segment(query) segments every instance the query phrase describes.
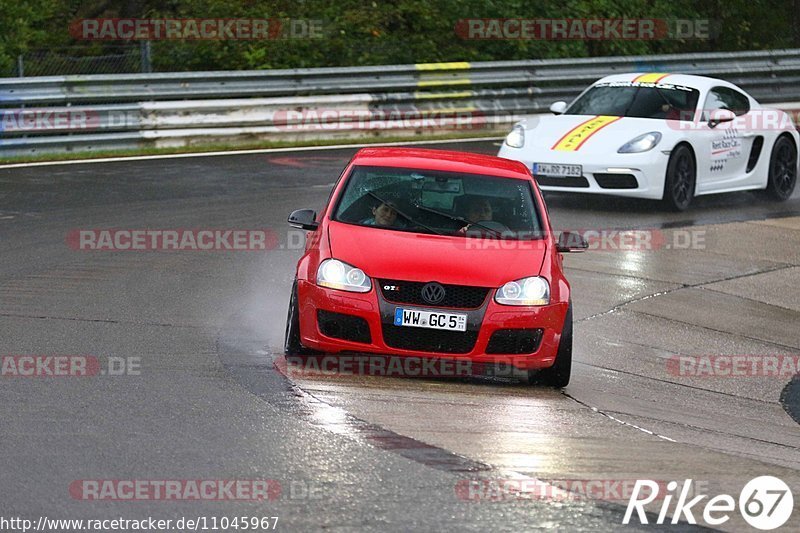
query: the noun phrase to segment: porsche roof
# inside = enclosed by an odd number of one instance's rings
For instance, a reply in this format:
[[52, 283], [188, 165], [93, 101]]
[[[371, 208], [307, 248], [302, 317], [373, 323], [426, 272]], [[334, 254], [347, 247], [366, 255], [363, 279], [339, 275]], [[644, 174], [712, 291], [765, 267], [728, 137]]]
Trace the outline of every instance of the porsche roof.
[[632, 73], [628, 73], [609, 75], [594, 83], [617, 82], [631, 82], [636, 81], [641, 82], [660, 83], [682, 85], [700, 90], [707, 89], [714, 86], [725, 86], [739, 89], [734, 85], [723, 80], [702, 76], [675, 73], [653, 72], [636, 72]]

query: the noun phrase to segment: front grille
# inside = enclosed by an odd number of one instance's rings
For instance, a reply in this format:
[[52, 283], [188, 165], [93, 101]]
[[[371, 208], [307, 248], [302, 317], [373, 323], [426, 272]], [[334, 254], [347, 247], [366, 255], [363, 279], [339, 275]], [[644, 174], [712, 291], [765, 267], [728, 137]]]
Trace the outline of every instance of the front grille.
[[533, 353], [538, 349], [542, 335], [542, 329], [502, 329], [494, 332], [488, 344], [486, 351], [487, 354], [529, 354]]
[[472, 351], [477, 340], [478, 331], [469, 331], [461, 332], [399, 326], [383, 323], [383, 338], [386, 345], [392, 348], [439, 353], [464, 354]]
[[594, 173], [593, 176], [600, 187], [606, 189], [634, 189], [638, 187], [638, 182], [635, 176], [631, 174], [601, 173]]
[[351, 315], [336, 313], [320, 309], [317, 312], [317, 319], [320, 332], [326, 336], [343, 340], [362, 343], [371, 343], [371, 337], [368, 324], [364, 318]]
[[535, 179], [540, 186], [569, 187], [573, 187], [588, 188], [590, 185], [588, 181], [585, 177], [555, 177], [539, 176]]
[[[422, 299], [422, 288], [428, 283], [396, 280], [379, 280], [383, 297], [387, 302], [425, 306], [432, 306], [427, 302]], [[456, 285], [443, 285], [445, 292], [445, 298], [433, 307], [444, 307], [466, 309], [473, 309], [478, 308], [483, 304], [490, 289], [483, 287], [479, 287]], [[387, 290], [386, 286], [395, 288], [395, 290]]]

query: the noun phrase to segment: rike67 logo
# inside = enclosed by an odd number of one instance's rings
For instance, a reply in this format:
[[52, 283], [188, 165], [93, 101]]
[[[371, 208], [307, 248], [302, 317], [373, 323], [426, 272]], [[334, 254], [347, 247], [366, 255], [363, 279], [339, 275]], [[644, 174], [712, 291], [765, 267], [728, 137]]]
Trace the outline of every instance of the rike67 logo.
[[[678, 497], [671, 514], [670, 524], [677, 524], [683, 519], [690, 524], [697, 524], [696, 512], [707, 525], [718, 526], [728, 521], [737, 507], [737, 502], [732, 495], [724, 494], [717, 495], [705, 501], [708, 495], [700, 494], [690, 499], [692, 480], [687, 478], [681, 487], [676, 481], [670, 481], [666, 487], [667, 495], [659, 494], [661, 485], [651, 480], [637, 480], [627, 506], [622, 523], [628, 525], [635, 511], [640, 524], [649, 524], [645, 506], [659, 498], [662, 502], [655, 524], [663, 525], [667, 519], [674, 496]], [[783, 526], [789, 519], [793, 510], [793, 495], [788, 485], [780, 479], [772, 476], [760, 476], [749, 481], [740, 492], [738, 499], [738, 511], [746, 522], [754, 528], [761, 530], [772, 530]]]

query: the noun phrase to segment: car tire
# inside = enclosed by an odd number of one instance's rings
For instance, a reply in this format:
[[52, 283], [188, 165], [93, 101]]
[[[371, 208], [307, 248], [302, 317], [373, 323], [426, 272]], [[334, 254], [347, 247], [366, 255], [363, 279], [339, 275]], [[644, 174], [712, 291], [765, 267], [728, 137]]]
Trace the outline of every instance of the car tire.
[[288, 356], [305, 356], [314, 355], [319, 353], [303, 346], [300, 339], [300, 325], [298, 304], [297, 291], [297, 279], [293, 283], [289, 306], [286, 327], [284, 349], [284, 354]]
[[776, 141], [772, 150], [769, 165], [769, 171], [767, 185], [765, 191], [767, 198], [777, 201], [784, 201], [791, 197], [797, 181], [797, 149], [791, 139], [786, 136], [781, 136]]
[[674, 211], [685, 211], [691, 203], [694, 197], [697, 171], [694, 156], [688, 145], [680, 144], [673, 149], [668, 162], [662, 202], [667, 209]]
[[557, 388], [561, 388], [566, 387], [569, 383], [571, 375], [572, 357], [573, 333], [572, 303], [570, 302], [565, 318], [555, 362], [551, 367], [541, 370], [528, 370], [528, 384], [541, 384]]

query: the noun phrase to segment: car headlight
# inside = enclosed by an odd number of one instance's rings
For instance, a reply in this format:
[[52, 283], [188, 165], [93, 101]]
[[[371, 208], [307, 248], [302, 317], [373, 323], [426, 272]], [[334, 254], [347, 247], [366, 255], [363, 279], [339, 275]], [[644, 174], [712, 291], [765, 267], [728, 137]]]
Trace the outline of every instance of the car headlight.
[[347, 291], [364, 293], [371, 291], [371, 282], [368, 276], [360, 269], [352, 266], [336, 259], [325, 259], [319, 266], [317, 274], [317, 285], [330, 288]]
[[639, 136], [629, 141], [618, 149], [618, 153], [638, 153], [648, 151], [655, 147], [658, 144], [662, 137], [661, 133], [657, 132], [650, 132]]
[[508, 282], [497, 290], [495, 297], [496, 302], [503, 305], [530, 306], [535, 306], [548, 305], [550, 301], [550, 293], [548, 281], [544, 278], [536, 276]]
[[519, 148], [523, 147], [525, 140], [525, 132], [524, 128], [520, 125], [515, 125], [505, 139], [505, 143], [509, 146], [515, 148]]

